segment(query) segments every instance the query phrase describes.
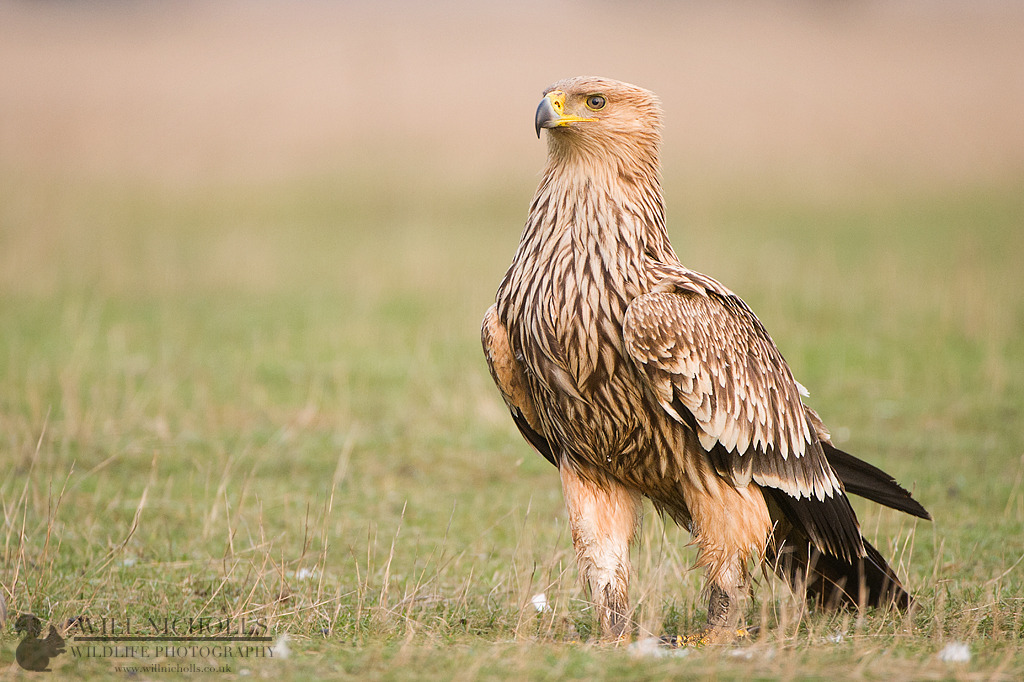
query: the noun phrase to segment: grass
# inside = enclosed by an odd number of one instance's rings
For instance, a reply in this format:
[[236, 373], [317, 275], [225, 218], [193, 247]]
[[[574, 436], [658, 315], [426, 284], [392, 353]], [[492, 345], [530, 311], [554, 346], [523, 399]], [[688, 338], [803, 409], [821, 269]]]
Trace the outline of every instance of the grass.
[[[722, 279], [758, 311], [842, 446], [893, 472], [934, 513], [935, 524], [918, 523], [857, 501], [865, 532], [895, 563], [919, 601], [914, 614], [804, 614], [779, 584], [762, 579], [749, 619], [764, 626], [750, 644], [657, 658], [598, 644], [576, 571], [556, 476], [518, 437], [485, 370], [477, 326], [514, 249], [532, 188], [527, 184], [462, 191], [395, 178], [332, 177], [268, 186], [171, 190], [91, 181], [5, 175], [0, 189], [0, 447], [8, 469], [0, 484], [3, 518], [0, 590], [10, 613], [33, 611], [47, 624], [74, 618], [222, 617], [262, 619], [275, 638], [288, 633], [289, 658], [229, 661], [230, 676], [434, 678], [823, 678], [843, 674], [870, 679], [1016, 679], [1024, 674], [1024, 436], [1019, 419], [1024, 412], [1024, 200], [1017, 184], [939, 195], [797, 198], [691, 196], [669, 187], [670, 224], [684, 263]], [[702, 625], [699, 584], [686, 534], [647, 513], [632, 591], [642, 634], [688, 633]], [[143, 661], [65, 656], [52, 663], [66, 677], [89, 677]], [[0, 663], [18, 677], [12, 617], [0, 635]], [[936, 654], [952, 641], [970, 645], [969, 663], [943, 663]], [[536, 612], [529, 600], [544, 592], [551, 610]]]

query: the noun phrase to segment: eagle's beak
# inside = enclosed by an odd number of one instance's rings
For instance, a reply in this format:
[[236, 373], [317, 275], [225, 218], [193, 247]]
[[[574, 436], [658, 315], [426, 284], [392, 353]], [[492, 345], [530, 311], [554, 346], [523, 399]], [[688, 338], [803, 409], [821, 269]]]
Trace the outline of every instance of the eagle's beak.
[[566, 94], [559, 90], [552, 90], [545, 95], [538, 106], [535, 117], [535, 129], [539, 139], [542, 128], [552, 128], [565, 126], [574, 122], [590, 122], [598, 120], [594, 118], [585, 118], [564, 113]]

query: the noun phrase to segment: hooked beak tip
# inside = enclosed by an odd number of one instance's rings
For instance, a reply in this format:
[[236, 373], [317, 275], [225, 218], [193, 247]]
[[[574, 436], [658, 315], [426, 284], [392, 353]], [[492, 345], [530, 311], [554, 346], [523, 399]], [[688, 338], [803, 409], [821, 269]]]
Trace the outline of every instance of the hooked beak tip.
[[542, 128], [551, 128], [556, 124], [560, 117], [556, 111], [549, 97], [545, 96], [538, 106], [535, 117], [535, 129], [538, 139]]

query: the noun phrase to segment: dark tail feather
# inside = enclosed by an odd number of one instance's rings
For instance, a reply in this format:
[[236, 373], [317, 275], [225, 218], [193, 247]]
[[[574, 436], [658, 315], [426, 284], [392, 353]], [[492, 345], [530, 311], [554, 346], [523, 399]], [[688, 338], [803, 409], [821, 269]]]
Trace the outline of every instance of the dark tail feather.
[[825, 441], [821, 443], [827, 461], [844, 485], [846, 492], [860, 496], [886, 506], [931, 521], [931, 516], [920, 503], [913, 499], [910, 493], [896, 482], [889, 474], [876, 467], [834, 447]]
[[907, 610], [914, 600], [904, 588], [893, 570], [877, 550], [865, 540], [863, 544], [867, 555], [851, 564], [814, 549], [800, 534], [792, 532], [780, 543], [771, 543], [766, 554], [766, 559], [778, 575], [787, 581], [794, 590], [805, 589], [807, 597], [823, 608], [837, 608], [845, 606], [866, 607], [885, 607], [894, 606], [902, 610]]

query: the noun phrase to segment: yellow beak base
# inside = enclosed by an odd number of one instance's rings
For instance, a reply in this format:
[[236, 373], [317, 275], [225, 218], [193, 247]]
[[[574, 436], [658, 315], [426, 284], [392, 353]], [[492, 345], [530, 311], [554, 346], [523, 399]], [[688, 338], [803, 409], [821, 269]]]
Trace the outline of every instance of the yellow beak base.
[[539, 139], [541, 128], [548, 128], [563, 127], [576, 122], [592, 122], [598, 120], [594, 118], [588, 118], [564, 114], [566, 94], [558, 89], [547, 93], [538, 106], [535, 117], [535, 129]]

